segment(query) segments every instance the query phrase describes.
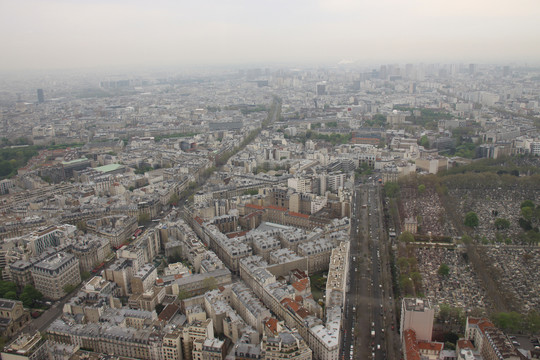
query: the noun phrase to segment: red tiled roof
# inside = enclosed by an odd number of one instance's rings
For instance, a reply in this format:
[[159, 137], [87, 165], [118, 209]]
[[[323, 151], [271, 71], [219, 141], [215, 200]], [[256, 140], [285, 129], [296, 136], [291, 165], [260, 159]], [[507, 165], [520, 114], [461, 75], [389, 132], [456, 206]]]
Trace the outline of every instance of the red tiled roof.
[[416, 339], [416, 335], [415, 331], [411, 329], [407, 329], [404, 333], [404, 337], [406, 356], [407, 360], [421, 360], [421, 358]]
[[264, 207], [262, 206], [257, 205], [253, 204], [246, 204], [245, 207], [251, 208], [259, 210], [264, 210]]
[[157, 318], [161, 321], [168, 321], [177, 313], [180, 308], [180, 307], [174, 304], [168, 304], [162, 311]]
[[200, 225], [204, 224], [203, 223], [203, 219], [198, 216], [194, 218], [199, 224]]
[[432, 342], [420, 341], [422, 342], [418, 342], [418, 347], [420, 351], [435, 351], [439, 352], [442, 351], [444, 344], [440, 343]]
[[234, 238], [243, 236], [248, 233], [246, 232], [248, 231], [239, 231], [241, 232], [236, 232], [227, 234], [226, 236], [229, 238]]
[[299, 269], [293, 269], [292, 271], [292, 275], [298, 279], [306, 278], [307, 276], [307, 274], [303, 271]]
[[309, 219], [309, 215], [299, 213], [295, 212], [289, 212], [290, 217], [291, 216], [300, 217], [302, 218]]
[[283, 207], [273, 206], [274, 205], [270, 205], [265, 207], [268, 209], [271, 209], [279, 211], [283, 211], [283, 212], [287, 211], [287, 209]]
[[310, 315], [310, 312], [304, 308], [303, 307], [296, 311], [297, 315], [303, 319]]
[[277, 319], [271, 317], [267, 319], [265, 323], [266, 328], [270, 330], [273, 334], [277, 333], [277, 326], [278, 322]]
[[297, 312], [301, 305], [289, 298], [284, 298], [280, 303], [286, 307], [288, 307], [291, 309], [295, 312]]
[[307, 278], [303, 278], [291, 284], [296, 291], [301, 292], [305, 290], [309, 285], [309, 279]]
[[463, 339], [459, 340], [458, 339], [457, 346], [461, 349], [474, 349], [474, 347], [471, 341]]
[[482, 332], [483, 333], [484, 333], [486, 328], [495, 327], [493, 323], [492, 323], [486, 318], [468, 318], [468, 323], [470, 324], [477, 325]]

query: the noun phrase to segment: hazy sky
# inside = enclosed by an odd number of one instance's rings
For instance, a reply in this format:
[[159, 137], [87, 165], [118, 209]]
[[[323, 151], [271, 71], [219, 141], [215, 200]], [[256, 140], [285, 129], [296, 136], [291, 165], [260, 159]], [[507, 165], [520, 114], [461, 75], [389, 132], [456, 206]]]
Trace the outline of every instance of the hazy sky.
[[0, 0], [0, 70], [69, 68], [109, 66], [206, 65], [265, 63], [336, 63], [344, 58], [364, 63], [395, 62], [461, 62], [540, 63], [540, 0], [269, 0], [25, 0]]

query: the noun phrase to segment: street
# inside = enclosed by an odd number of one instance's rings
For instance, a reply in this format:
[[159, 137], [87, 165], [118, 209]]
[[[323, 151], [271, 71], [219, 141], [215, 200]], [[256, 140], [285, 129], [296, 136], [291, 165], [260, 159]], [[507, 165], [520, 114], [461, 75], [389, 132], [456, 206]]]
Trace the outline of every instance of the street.
[[358, 185], [354, 191], [351, 213], [351, 233], [349, 290], [347, 295], [341, 354], [341, 359], [400, 359], [399, 338], [397, 334], [397, 324], [394, 312], [394, 300], [392, 292], [392, 284], [388, 261], [388, 237], [384, 228], [381, 193], [380, 185], [374, 181]]

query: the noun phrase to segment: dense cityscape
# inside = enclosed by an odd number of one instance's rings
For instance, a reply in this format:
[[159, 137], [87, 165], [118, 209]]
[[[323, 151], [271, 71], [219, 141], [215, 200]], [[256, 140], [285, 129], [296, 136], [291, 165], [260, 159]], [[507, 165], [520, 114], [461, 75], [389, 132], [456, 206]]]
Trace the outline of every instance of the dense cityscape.
[[5, 77], [0, 85], [0, 271], [0, 359], [98, 360], [129, 359], [174, 360], [272, 359], [321, 360], [364, 359], [447, 360], [540, 359], [540, 67], [480, 64], [387, 64], [368, 67], [346, 62], [332, 67], [227, 68], [187, 72], [161, 71], [113, 73], [72, 71]]

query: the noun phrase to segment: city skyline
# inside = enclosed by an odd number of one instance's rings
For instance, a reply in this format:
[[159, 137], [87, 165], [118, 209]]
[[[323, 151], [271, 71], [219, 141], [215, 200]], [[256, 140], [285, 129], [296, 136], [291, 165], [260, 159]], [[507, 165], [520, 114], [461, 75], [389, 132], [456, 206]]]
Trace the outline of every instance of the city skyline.
[[238, 0], [227, 2], [208, 0], [201, 2], [180, 3], [164, 0], [150, 6], [141, 1], [52, 1], [42, 2], [29, 0], [18, 2], [4, 2], [1, 6], [1, 41], [4, 46], [4, 55], [0, 61], [0, 71], [72, 68], [167, 66], [205, 66], [274, 63], [334, 64], [352, 62], [363, 65], [391, 62], [440, 62], [513, 63], [534, 65], [540, 63], [540, 51], [532, 45], [540, 42], [540, 4], [531, 0], [521, 0], [511, 3], [500, 1], [477, 1], [473, 3], [460, 0], [448, 4], [437, 1], [416, 0], [405, 3], [394, 0], [367, 3], [348, 0], [331, 1], [253, 2]]

